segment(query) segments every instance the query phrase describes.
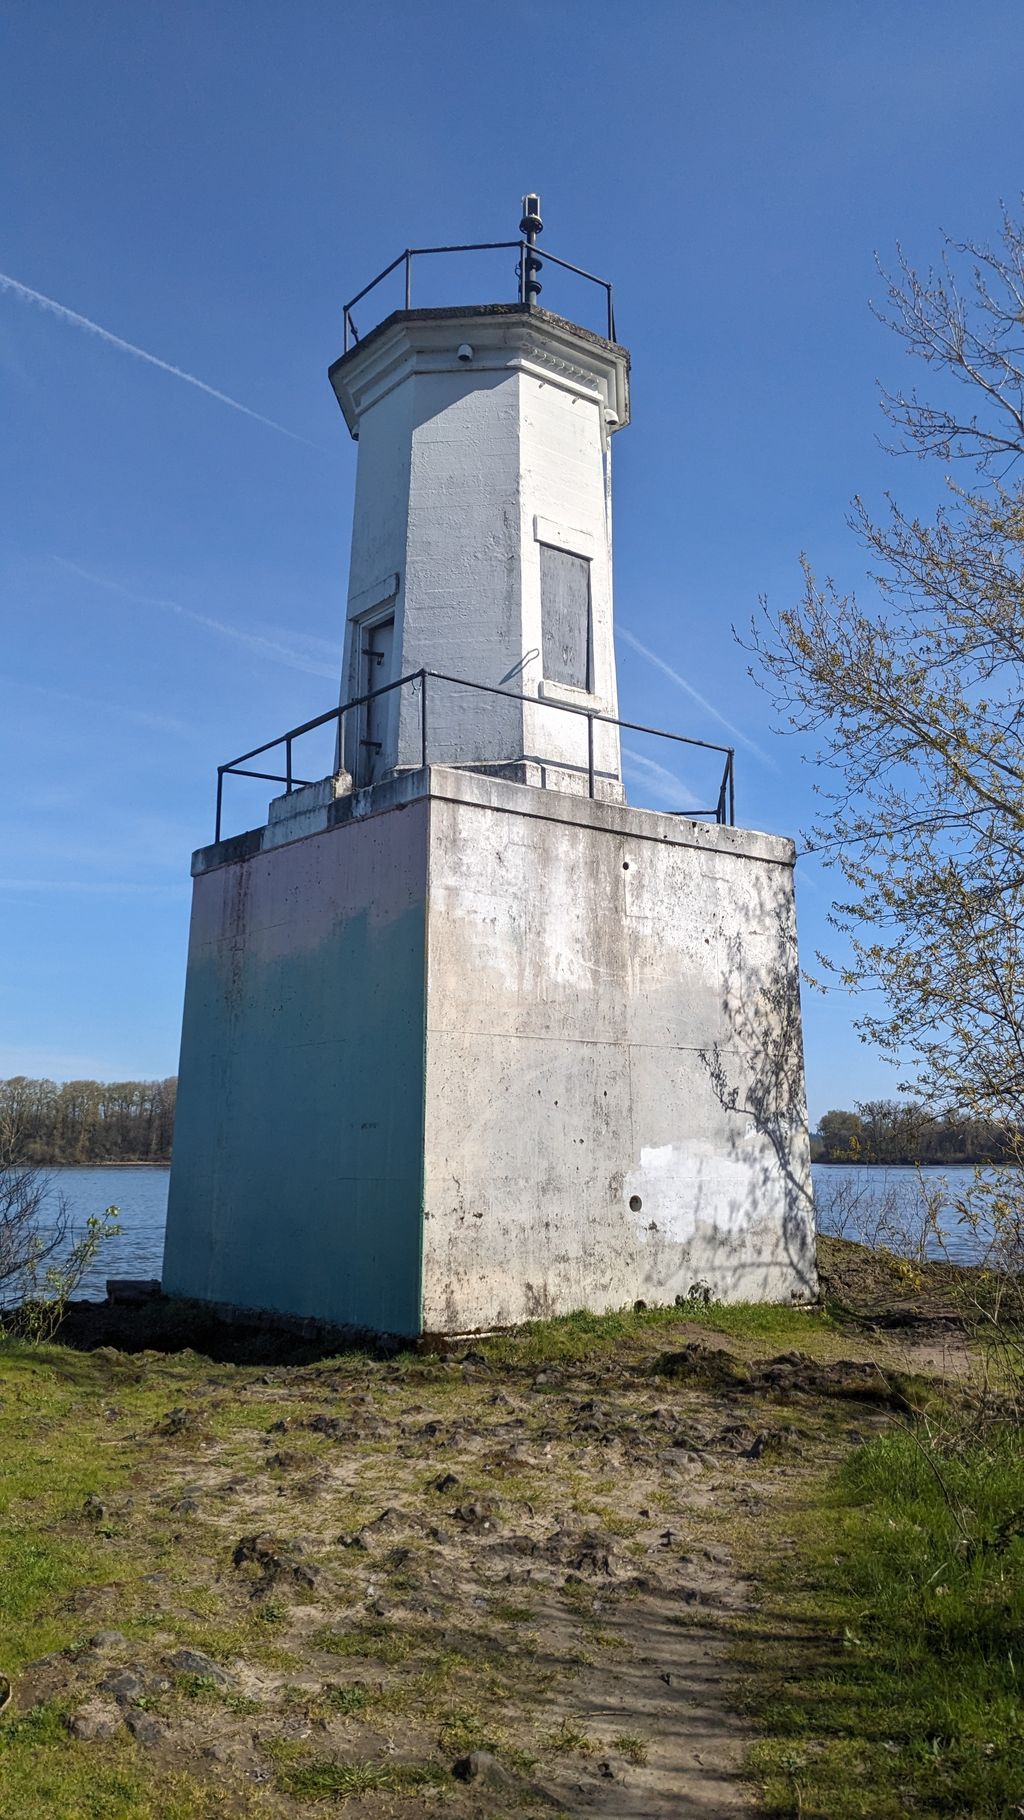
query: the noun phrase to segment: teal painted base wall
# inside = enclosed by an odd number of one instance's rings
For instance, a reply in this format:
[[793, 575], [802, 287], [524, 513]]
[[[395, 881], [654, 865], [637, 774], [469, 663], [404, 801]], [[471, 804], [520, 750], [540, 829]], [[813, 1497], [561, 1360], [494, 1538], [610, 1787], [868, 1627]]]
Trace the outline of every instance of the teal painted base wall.
[[195, 878], [163, 1282], [167, 1293], [405, 1334], [421, 1329], [426, 888], [428, 804], [425, 800], [363, 822], [353, 822], [200, 875]]

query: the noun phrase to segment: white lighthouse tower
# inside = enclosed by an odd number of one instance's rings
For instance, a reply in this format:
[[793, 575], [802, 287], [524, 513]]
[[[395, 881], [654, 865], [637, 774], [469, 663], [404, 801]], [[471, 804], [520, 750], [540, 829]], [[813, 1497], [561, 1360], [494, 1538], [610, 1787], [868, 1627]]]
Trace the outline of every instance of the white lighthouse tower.
[[[468, 1329], [568, 1310], [672, 1299], [702, 1285], [723, 1298], [802, 1300], [814, 1293], [813, 1240], [789, 842], [731, 827], [731, 753], [726, 755], [715, 822], [625, 806], [612, 625], [611, 441], [629, 421], [629, 356], [615, 338], [610, 286], [601, 281], [605, 334], [540, 308], [539, 198], [524, 197], [516, 301], [436, 309], [412, 307], [413, 250], [400, 256], [406, 302], [358, 339], [347, 307], [344, 350], [329, 377], [359, 451], [340, 706], [312, 724], [337, 724], [336, 769], [318, 784], [295, 784], [302, 728], [221, 769], [216, 843], [194, 855], [194, 898], [163, 1287], [208, 1301], [405, 1334]], [[271, 775], [272, 753], [285, 786], [261, 829], [221, 839], [220, 792], [233, 769]], [[553, 270], [579, 271], [544, 251]]]
[[[618, 344], [539, 310], [531, 303], [398, 312], [343, 354], [329, 371], [333, 387], [359, 449], [342, 688], [343, 699], [367, 695], [394, 678], [427, 668], [510, 691], [503, 700], [449, 684], [433, 689], [427, 749], [432, 762], [484, 769], [520, 782], [584, 789], [588, 770], [587, 723], [557, 710], [565, 705], [617, 716], [612, 616], [610, 456], [612, 434], [628, 422], [628, 354]], [[345, 721], [344, 755], [357, 786], [422, 763], [422, 706], [415, 691], [395, 691]], [[597, 796], [621, 801], [617, 729], [595, 724]], [[540, 230], [538, 198], [525, 198], [524, 231]]]

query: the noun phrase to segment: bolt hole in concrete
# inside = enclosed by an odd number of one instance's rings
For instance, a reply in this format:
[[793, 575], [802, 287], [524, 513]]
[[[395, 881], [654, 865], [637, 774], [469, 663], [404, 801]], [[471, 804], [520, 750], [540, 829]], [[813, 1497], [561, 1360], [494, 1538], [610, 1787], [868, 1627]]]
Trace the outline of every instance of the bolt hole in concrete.
[[622, 868], [625, 872], [630, 869], [630, 863], [627, 861], [622, 861]]
[[629, 1204], [630, 1211], [634, 1213], [639, 1213], [642, 1209], [642, 1198], [635, 1194], [630, 1197]]

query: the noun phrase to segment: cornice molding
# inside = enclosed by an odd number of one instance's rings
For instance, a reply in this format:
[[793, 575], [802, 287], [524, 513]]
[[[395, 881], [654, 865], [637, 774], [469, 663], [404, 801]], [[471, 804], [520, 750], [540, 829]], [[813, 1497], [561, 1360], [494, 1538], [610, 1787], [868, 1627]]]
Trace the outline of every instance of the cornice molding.
[[457, 347], [465, 343], [473, 348], [472, 373], [521, 370], [603, 405], [615, 418], [612, 428], [621, 427], [629, 421], [629, 351], [562, 320], [539, 312], [468, 312], [398, 312], [330, 368], [331, 381], [351, 434], [357, 438], [361, 416], [407, 378], [422, 374], [451, 372], [466, 375], [471, 370], [457, 358]]

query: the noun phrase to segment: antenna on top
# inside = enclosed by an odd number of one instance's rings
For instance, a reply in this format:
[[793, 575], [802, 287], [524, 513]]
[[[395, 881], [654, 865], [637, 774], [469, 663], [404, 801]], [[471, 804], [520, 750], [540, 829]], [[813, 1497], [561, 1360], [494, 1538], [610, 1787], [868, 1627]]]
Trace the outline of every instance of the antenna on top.
[[520, 224], [520, 232], [525, 238], [526, 244], [524, 286], [525, 300], [528, 306], [532, 305], [543, 289], [536, 276], [542, 268], [542, 261], [536, 257], [534, 250], [538, 235], [544, 230], [540, 210], [540, 196], [535, 193], [528, 193], [522, 197], [522, 218]]

